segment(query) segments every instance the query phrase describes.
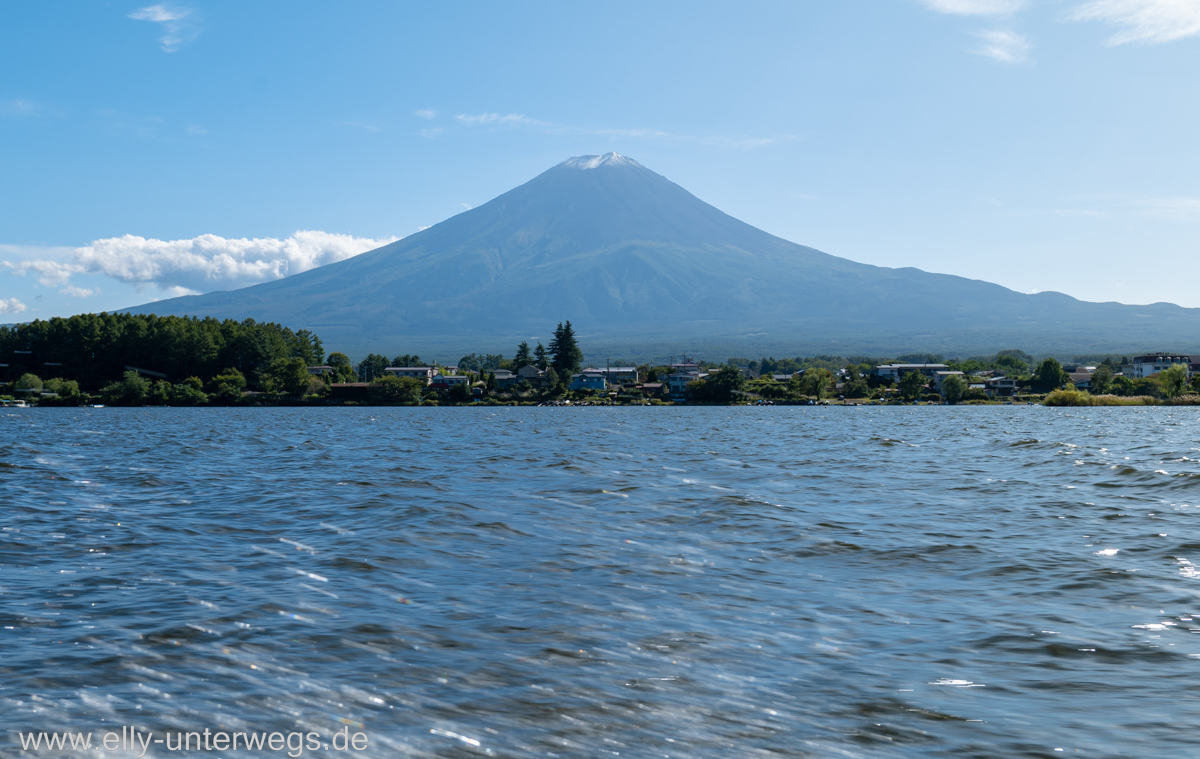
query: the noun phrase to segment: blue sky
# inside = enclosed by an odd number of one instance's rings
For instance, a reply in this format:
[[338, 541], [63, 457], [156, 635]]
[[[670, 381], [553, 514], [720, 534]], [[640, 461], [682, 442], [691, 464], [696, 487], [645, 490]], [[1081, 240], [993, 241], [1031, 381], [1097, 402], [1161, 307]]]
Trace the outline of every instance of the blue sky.
[[1025, 292], [1056, 290], [1084, 299], [1200, 306], [1200, 76], [1200, 3], [1195, 0], [887, 0], [715, 3], [689, 2], [534, 3], [9, 3], [0, 5], [0, 280], [0, 322], [112, 309], [182, 293], [237, 287], [354, 255], [480, 204], [571, 156], [615, 150], [666, 176], [722, 210], [780, 236], [853, 260], [984, 278]]

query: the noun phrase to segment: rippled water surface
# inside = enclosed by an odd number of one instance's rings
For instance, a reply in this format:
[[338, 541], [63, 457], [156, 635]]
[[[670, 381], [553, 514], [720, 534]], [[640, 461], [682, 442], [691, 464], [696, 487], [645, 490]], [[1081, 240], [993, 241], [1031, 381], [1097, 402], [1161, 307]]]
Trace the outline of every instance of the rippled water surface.
[[200, 730], [363, 731], [371, 743], [359, 756], [876, 757], [1195, 756], [1200, 717], [1200, 569], [1200, 412], [1192, 409], [902, 408], [402, 409], [28, 409], [0, 415], [0, 727], [0, 756], [17, 755], [17, 730]]

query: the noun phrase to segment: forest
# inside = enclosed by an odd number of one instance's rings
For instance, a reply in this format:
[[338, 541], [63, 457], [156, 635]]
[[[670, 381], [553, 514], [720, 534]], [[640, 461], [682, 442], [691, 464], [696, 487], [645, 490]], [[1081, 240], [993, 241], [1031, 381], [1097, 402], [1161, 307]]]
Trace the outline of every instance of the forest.
[[233, 369], [243, 377], [249, 389], [259, 389], [270, 376], [273, 362], [297, 360], [293, 366], [303, 367], [324, 362], [322, 341], [308, 330], [295, 331], [275, 323], [208, 318], [102, 313], [34, 321], [23, 325], [0, 327], [0, 358], [4, 381], [12, 381], [27, 374], [74, 381], [82, 392], [96, 392], [109, 383], [122, 378], [128, 371], [175, 381], [196, 378], [206, 382]]

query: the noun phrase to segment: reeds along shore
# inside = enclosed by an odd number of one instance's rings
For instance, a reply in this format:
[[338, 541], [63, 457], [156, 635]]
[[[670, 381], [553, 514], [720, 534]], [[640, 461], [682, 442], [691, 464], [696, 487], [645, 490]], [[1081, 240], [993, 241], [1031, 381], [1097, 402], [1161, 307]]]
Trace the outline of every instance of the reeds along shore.
[[1094, 395], [1082, 390], [1061, 389], [1053, 391], [1046, 396], [1043, 404], [1049, 406], [1157, 406], [1161, 405], [1176, 406], [1200, 406], [1200, 395], [1191, 394], [1165, 399], [1155, 398], [1151, 396], [1135, 396], [1125, 397], [1113, 395]]

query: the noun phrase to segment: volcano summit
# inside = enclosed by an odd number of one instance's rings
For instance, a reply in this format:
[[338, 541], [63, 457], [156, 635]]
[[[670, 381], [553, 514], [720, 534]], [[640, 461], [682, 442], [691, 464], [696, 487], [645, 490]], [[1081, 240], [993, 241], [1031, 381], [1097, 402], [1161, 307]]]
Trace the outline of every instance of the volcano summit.
[[612, 153], [571, 158], [487, 203], [384, 247], [303, 273], [237, 290], [165, 300], [129, 309], [133, 312], [266, 319], [317, 332], [329, 346], [356, 354], [410, 352], [448, 359], [469, 351], [511, 351], [519, 340], [547, 336], [554, 323], [570, 318], [590, 354], [647, 357], [691, 350], [713, 356], [812, 353], [991, 352], [1003, 348], [1070, 352], [1200, 348], [1200, 311], [1167, 304], [1144, 306], [1083, 302], [1059, 293], [1022, 294], [994, 284], [907, 268], [887, 268], [853, 262], [778, 238], [727, 215], [628, 157]]

